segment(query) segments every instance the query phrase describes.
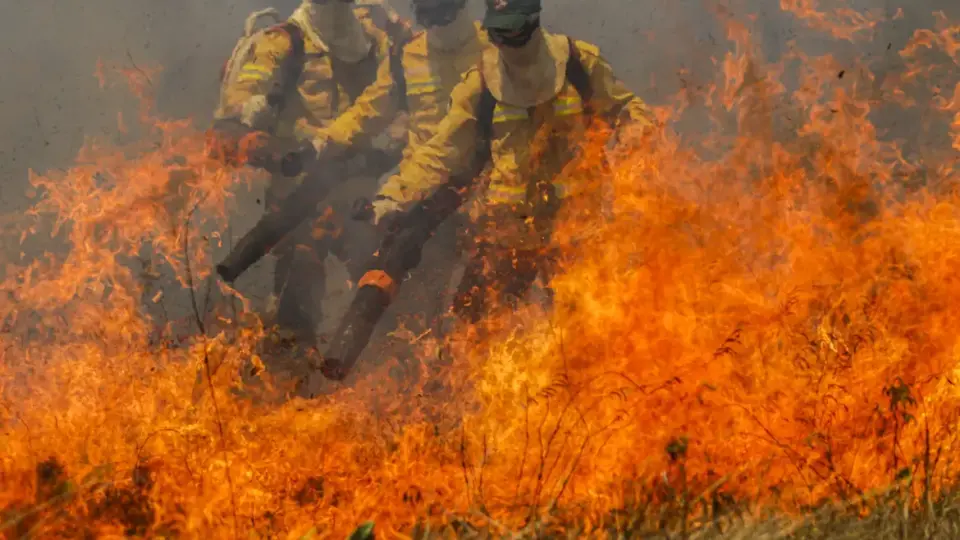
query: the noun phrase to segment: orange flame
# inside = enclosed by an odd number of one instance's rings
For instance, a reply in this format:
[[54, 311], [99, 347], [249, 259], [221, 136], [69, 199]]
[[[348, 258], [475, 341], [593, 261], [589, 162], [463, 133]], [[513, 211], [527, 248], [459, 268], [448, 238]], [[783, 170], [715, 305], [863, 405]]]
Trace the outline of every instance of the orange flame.
[[[857, 496], [910, 476], [946, 490], [957, 474], [958, 365], [960, 205], [956, 153], [960, 139], [960, 86], [952, 79], [953, 96], [925, 101], [912, 96], [956, 74], [958, 30], [942, 19], [937, 30], [917, 32], [903, 52], [904, 73], [877, 83], [866, 65], [848, 69], [858, 77], [841, 77], [836, 59], [794, 53], [775, 66], [759, 61], [748, 26], [730, 19], [728, 37], [738, 48], [723, 60], [720, 81], [706, 100], [716, 129], [703, 139], [675, 134], [676, 111], [695, 112], [687, 103], [655, 111], [666, 128], [652, 135], [621, 134], [618, 149], [605, 151], [606, 132], [592, 134], [574, 171], [593, 192], [614, 194], [603, 210], [593, 201], [571, 201], [558, 226], [557, 243], [564, 255], [552, 312], [533, 305], [505, 315], [483, 340], [464, 330], [445, 342], [433, 335], [415, 336], [417, 356], [368, 367], [349, 386], [333, 386], [321, 398], [274, 401], [284, 385], [266, 374], [257, 348], [263, 334], [255, 317], [201, 311], [212, 263], [202, 227], [218, 227], [242, 174], [207, 157], [204, 138], [188, 122], [159, 120], [144, 106], [147, 141], [128, 148], [88, 145], [70, 171], [31, 177], [43, 197], [30, 214], [32, 228], [51, 218], [70, 251], [25, 265], [8, 265], [1, 303], [6, 330], [0, 342], [0, 530], [53, 536], [85, 531], [120, 535], [132, 531], [226, 538], [244, 533], [339, 536], [370, 519], [385, 533], [403, 534], [419, 524], [487, 527], [501, 533], [551, 521], [578, 522], [588, 534], [632, 502], [641, 484], [662, 502], [684, 487], [756, 501], [790, 511], [836, 496]], [[176, 344], [168, 323], [162, 343], [140, 305], [156, 297], [129, 264], [146, 250], [168, 266], [189, 293], [205, 333]], [[925, 120], [922, 153], [885, 138], [875, 122], [891, 106]], [[840, 40], [874, 25], [860, 14], [841, 12], [841, 24], [817, 11], [815, 2], [781, 2]], [[147, 72], [133, 70], [133, 91], [149, 92]], [[943, 56], [932, 61], [920, 57], [924, 47]], [[249, 372], [259, 373], [263, 391], [249, 383]], [[800, 82], [788, 90], [787, 70]]]

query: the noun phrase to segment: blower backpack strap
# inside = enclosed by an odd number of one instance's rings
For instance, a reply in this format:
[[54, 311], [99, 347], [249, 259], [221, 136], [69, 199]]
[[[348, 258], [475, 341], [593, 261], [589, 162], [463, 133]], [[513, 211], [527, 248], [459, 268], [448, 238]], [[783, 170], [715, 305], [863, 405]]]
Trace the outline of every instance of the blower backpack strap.
[[404, 47], [413, 39], [414, 33], [409, 22], [398, 14], [392, 7], [380, 0], [360, 0], [357, 4], [370, 19], [376, 27], [384, 31], [390, 41], [390, 49], [387, 59], [394, 84], [393, 90], [400, 110], [407, 112], [408, 108], [406, 101], [406, 81], [402, 61]]
[[565, 72], [567, 80], [572, 84], [582, 100], [585, 114], [589, 116], [593, 114], [592, 99], [593, 101], [593, 91], [588, 74], [583, 65], [580, 56], [580, 52], [573, 39], [568, 37], [569, 48], [570, 50]]
[[385, 10], [386, 14], [385, 30], [391, 42], [390, 54], [388, 58], [390, 65], [390, 71], [394, 84], [393, 90], [397, 95], [399, 111], [408, 112], [409, 108], [406, 96], [407, 87], [404, 67], [402, 61], [406, 45], [412, 41], [415, 35], [409, 23], [386, 5], [381, 4], [380, 8]]
[[393, 86], [392, 90], [395, 94], [399, 110], [405, 112], [409, 112], [409, 104], [407, 98], [407, 86], [404, 67], [402, 62], [403, 54], [403, 44], [393, 48], [388, 59]]
[[303, 32], [296, 24], [288, 21], [272, 28], [286, 32], [290, 40], [291, 46], [289, 53], [281, 60], [278, 75], [274, 80], [273, 86], [267, 96], [268, 103], [282, 110], [286, 104], [285, 101], [288, 96], [295, 92], [305, 65], [305, 44]]

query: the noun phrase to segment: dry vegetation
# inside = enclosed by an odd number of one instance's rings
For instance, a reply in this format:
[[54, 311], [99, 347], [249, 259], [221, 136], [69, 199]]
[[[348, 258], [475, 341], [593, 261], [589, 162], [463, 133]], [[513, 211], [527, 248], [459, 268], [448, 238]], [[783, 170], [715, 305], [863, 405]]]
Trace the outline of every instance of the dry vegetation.
[[[617, 199], [605, 212], [575, 198], [558, 226], [556, 244], [563, 257], [550, 316], [534, 305], [498, 316], [483, 339], [466, 330], [416, 340], [413, 355], [363, 367], [345, 386], [332, 385], [315, 399], [292, 398], [260, 352], [265, 333], [239, 293], [211, 278], [212, 257], [234, 189], [257, 179], [210, 159], [195, 125], [155, 117], [140, 68], [120, 74], [143, 99], [143, 140], [123, 147], [89, 145], [72, 168], [33, 177], [39, 200], [24, 220], [25, 237], [46, 223], [71, 248], [66, 255], [9, 264], [0, 296], [0, 532], [12, 538], [88, 537], [281, 538], [400, 536], [759, 538], [953, 538], [960, 523], [956, 478], [960, 304], [960, 198], [957, 155], [960, 144], [960, 27], [944, 18], [909, 40], [898, 71], [874, 78], [868, 60], [852, 65], [794, 50], [777, 65], [760, 61], [748, 22], [721, 14], [736, 51], [718, 61], [718, 82], [655, 111], [665, 129], [650, 139], [624, 133], [612, 153], [603, 148], [609, 133], [595, 133], [572, 171], [591, 192], [611, 188]], [[168, 267], [190, 298], [192, 334], [182, 335], [174, 321], [144, 314], [143, 305], [163, 301], [148, 285], [154, 264]], [[819, 13], [803, 2], [782, 3], [834, 39], [856, 39], [876, 22], [862, 13]], [[923, 143], [886, 137], [875, 120], [890, 114], [922, 125]], [[670, 129], [684, 114], [707, 115], [715, 127], [699, 137], [681, 137]]]
[[[888, 489], [860, 496], [852, 500], [829, 502], [787, 516], [774, 508], [760, 509], [749, 503], [740, 503], [724, 494], [721, 482], [700, 493], [646, 485], [632, 486], [628, 504], [591, 524], [565, 519], [562, 512], [533, 517], [523, 528], [512, 530], [481, 514], [452, 519], [447, 523], [432, 527], [426, 522], [418, 523], [402, 534], [415, 539], [455, 536], [465, 538], [526, 538], [599, 536], [611, 538], [715, 539], [816, 539], [820, 538], [931, 539], [953, 539], [960, 533], [960, 502], [952, 492], [933, 496], [925, 492], [920, 499], [911, 495], [913, 478], [906, 474]], [[167, 528], [158, 523], [148, 495], [151, 483], [149, 467], [138, 467], [130, 472], [129, 487], [120, 487], [105, 479], [110, 471], [103, 469], [89, 474], [81, 480], [71, 479], [54, 458], [37, 465], [35, 501], [7, 507], [1, 514], [0, 530], [10, 538], [36, 538], [56, 532], [68, 537], [94, 537], [97, 525], [108, 523], [126, 536], [179, 537], [175, 525]], [[292, 497], [298, 505], [310, 505], [322, 496], [322, 479], [309, 479]], [[359, 525], [350, 535], [351, 539], [377, 537], [376, 523], [368, 522]], [[312, 529], [299, 538], [318, 538], [316, 529]], [[274, 537], [268, 528], [256, 537]]]

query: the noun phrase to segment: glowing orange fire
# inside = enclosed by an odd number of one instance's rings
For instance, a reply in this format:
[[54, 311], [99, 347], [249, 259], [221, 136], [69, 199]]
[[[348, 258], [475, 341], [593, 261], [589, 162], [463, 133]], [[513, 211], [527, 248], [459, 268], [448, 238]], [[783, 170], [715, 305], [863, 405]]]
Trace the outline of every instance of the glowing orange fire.
[[[903, 71], [878, 82], [863, 65], [843, 68], [831, 57], [806, 57], [795, 51], [779, 65], [765, 65], [754, 52], [746, 25], [727, 21], [736, 51], [722, 61], [721, 82], [702, 98], [718, 127], [707, 141], [683, 138], [668, 129], [690, 103], [657, 110], [665, 129], [649, 140], [624, 135], [612, 155], [591, 142], [577, 171], [584, 183], [616, 194], [606, 211], [574, 201], [556, 235], [565, 255], [550, 316], [531, 306], [510, 316], [480, 347], [453, 336], [451, 367], [432, 369], [441, 345], [427, 337], [417, 342], [421, 364], [396, 377], [396, 365], [360, 366], [360, 378], [317, 399], [270, 405], [236, 396], [242, 370], [255, 363], [260, 327], [224, 313], [200, 318], [207, 335], [178, 344], [157, 341], [156, 322], [142, 315], [143, 284], [130, 264], [146, 247], [174, 269], [183, 286], [202, 294], [212, 266], [199, 221], [219, 222], [241, 173], [204, 158], [204, 139], [186, 122], [162, 122], [143, 112], [152, 140], [134, 148], [88, 147], [70, 171], [33, 178], [44, 197], [30, 214], [35, 222], [53, 217], [71, 249], [66, 255], [8, 268], [2, 304], [5, 328], [0, 341], [0, 520], [4, 532], [123, 534], [129, 530], [203, 537], [263, 534], [338, 536], [372, 520], [380, 531], [406, 534], [418, 523], [478, 522], [499, 531], [521, 529], [536, 514], [594, 526], [631, 501], [640, 483], [663, 495], [681, 484], [795, 510], [829, 497], [859, 495], [909, 475], [939, 490], [955, 479], [960, 392], [957, 388], [960, 316], [960, 200], [957, 153], [960, 148], [960, 84], [954, 79], [928, 99], [919, 98], [960, 63], [959, 27], [942, 18], [937, 29], [918, 32], [902, 52]], [[924, 120], [923, 148], [899, 145], [880, 134], [873, 113], [893, 108]], [[839, 25], [809, 2], [782, 2], [784, 7], [845, 39], [877, 23], [844, 11]], [[429, 392], [427, 376], [440, 371], [446, 390]], [[792, 69], [800, 84], [789, 92], [780, 75]]]

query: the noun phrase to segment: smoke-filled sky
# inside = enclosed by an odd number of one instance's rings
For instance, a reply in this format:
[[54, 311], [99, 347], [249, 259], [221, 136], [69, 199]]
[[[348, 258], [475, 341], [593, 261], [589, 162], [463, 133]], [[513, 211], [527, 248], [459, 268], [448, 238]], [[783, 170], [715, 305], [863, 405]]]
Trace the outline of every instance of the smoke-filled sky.
[[[100, 91], [93, 75], [98, 58], [111, 65], [163, 65], [166, 71], [156, 80], [161, 109], [176, 115], [205, 115], [213, 104], [217, 71], [233, 44], [246, 13], [271, 4], [286, 13], [296, 5], [297, 0], [96, 0], [92, 2], [64, 2], [57, 0], [0, 3], [0, 31], [5, 44], [0, 50], [3, 73], [0, 89], [0, 170], [3, 210], [14, 210], [27, 167], [43, 168], [61, 165], [71, 158], [85, 135], [109, 133], [116, 127], [116, 110], [132, 103], [120, 93]], [[544, 3], [546, 25], [598, 44], [628, 84], [655, 102], [676, 90], [681, 69], [692, 72], [683, 78], [688, 82], [708, 79], [712, 58], [724, 52], [723, 30], [717, 27], [712, 12], [716, 2], [701, 0], [552, 0]], [[953, 0], [854, 0], [854, 6], [893, 11], [902, 6], [908, 16], [881, 29], [875, 39], [877, 55], [886, 50], [887, 43], [901, 44], [918, 23], [927, 22], [925, 15], [939, 9], [958, 16], [960, 3]], [[777, 54], [789, 39], [802, 35], [802, 29], [792, 17], [782, 14], [777, 0], [750, 0], [743, 9], [755, 12], [761, 33], [771, 54]], [[410, 12], [406, 0], [393, 4], [402, 13]], [[482, 0], [470, 0], [477, 15], [482, 11]]]
[[85, 136], [115, 132], [118, 111], [134, 104], [123, 92], [102, 92], [94, 75], [98, 58], [108, 65], [140, 66], [163, 65], [167, 71], [157, 80], [164, 109], [178, 115], [193, 114], [208, 109], [214, 95], [216, 68], [229, 52], [246, 13], [263, 2], [222, 0], [95, 0], [91, 2], [65, 2], [57, 0], [33, 0], [29, 2], [0, 2], [0, 32], [4, 37], [0, 60], [3, 70], [0, 87], [0, 187], [4, 213], [19, 208], [28, 167], [40, 169], [64, 165], [72, 158]]

